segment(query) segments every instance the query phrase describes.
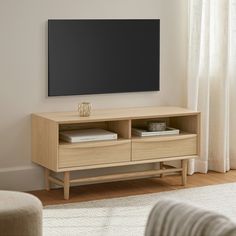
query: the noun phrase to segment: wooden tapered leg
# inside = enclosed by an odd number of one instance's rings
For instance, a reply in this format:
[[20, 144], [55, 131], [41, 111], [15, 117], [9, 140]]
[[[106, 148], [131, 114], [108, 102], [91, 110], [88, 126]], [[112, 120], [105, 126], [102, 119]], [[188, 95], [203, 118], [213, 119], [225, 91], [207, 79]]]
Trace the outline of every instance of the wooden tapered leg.
[[[160, 169], [164, 169], [164, 163], [162, 162], [160, 162]], [[164, 176], [163, 172], [161, 175], [160, 173], [160, 178], [163, 178]]]
[[46, 168], [44, 168], [44, 172], [45, 184], [45, 188], [48, 192], [50, 189], [50, 181], [49, 180], [50, 170]]
[[69, 195], [70, 181], [70, 173], [71, 172], [67, 171], [65, 172], [64, 173], [64, 199], [67, 200], [69, 199]]
[[181, 160], [182, 172], [182, 185], [184, 185], [185, 186], [187, 182], [187, 168], [188, 160]]

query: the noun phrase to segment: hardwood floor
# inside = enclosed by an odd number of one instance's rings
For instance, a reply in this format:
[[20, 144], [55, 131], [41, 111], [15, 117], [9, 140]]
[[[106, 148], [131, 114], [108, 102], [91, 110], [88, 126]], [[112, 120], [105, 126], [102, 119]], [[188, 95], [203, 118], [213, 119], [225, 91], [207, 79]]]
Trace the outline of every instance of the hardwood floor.
[[72, 187], [70, 189], [70, 200], [63, 200], [63, 189], [54, 189], [49, 191], [43, 190], [29, 192], [38, 197], [42, 201], [43, 205], [63, 204], [67, 203], [88, 201], [93, 200], [120, 197], [143, 194], [160, 192], [173, 190], [178, 189], [195, 187], [211, 185], [227, 183], [236, 182], [236, 170], [231, 170], [230, 172], [224, 173], [209, 172], [208, 174], [200, 174], [198, 173], [187, 177], [187, 186], [181, 186], [181, 176], [166, 176], [163, 178], [142, 179], [117, 182], [106, 183]]

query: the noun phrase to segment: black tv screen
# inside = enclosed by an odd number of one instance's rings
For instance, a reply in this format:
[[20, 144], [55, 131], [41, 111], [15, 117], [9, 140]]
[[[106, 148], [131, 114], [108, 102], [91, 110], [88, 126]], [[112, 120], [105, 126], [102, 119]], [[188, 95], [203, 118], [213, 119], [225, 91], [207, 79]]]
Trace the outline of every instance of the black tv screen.
[[48, 20], [48, 96], [94, 94], [128, 92], [145, 91], [159, 91], [159, 53], [160, 21], [157, 19], [138, 19], [133, 20]]

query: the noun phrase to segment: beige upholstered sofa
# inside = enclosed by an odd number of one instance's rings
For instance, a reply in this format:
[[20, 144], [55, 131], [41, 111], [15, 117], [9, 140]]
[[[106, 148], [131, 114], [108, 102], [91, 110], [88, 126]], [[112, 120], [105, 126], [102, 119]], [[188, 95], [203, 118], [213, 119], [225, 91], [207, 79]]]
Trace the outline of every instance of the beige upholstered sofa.
[[150, 213], [146, 228], [145, 236], [236, 236], [236, 224], [226, 217], [217, 213], [198, 208], [194, 206], [185, 203], [177, 202], [170, 200], [160, 200], [155, 206]]
[[42, 236], [42, 205], [39, 199], [38, 199], [32, 195], [26, 193], [10, 191], [0, 191], [0, 235], [5, 236]]

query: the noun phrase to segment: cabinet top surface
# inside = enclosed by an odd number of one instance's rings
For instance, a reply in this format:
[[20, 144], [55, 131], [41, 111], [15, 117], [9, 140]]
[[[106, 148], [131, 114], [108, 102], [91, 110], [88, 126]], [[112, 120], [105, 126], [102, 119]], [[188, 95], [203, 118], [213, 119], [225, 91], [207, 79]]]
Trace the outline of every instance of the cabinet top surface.
[[69, 123], [77, 123], [90, 122], [101, 121], [120, 120], [133, 119], [152, 118], [165, 117], [176, 116], [191, 115], [195, 115], [200, 112], [190, 110], [182, 107], [158, 106], [160, 107], [142, 107], [114, 109], [102, 109], [92, 110], [90, 117], [80, 117], [77, 111], [69, 112], [65, 112], [35, 113], [31, 115], [37, 116], [56, 122], [60, 124]]

